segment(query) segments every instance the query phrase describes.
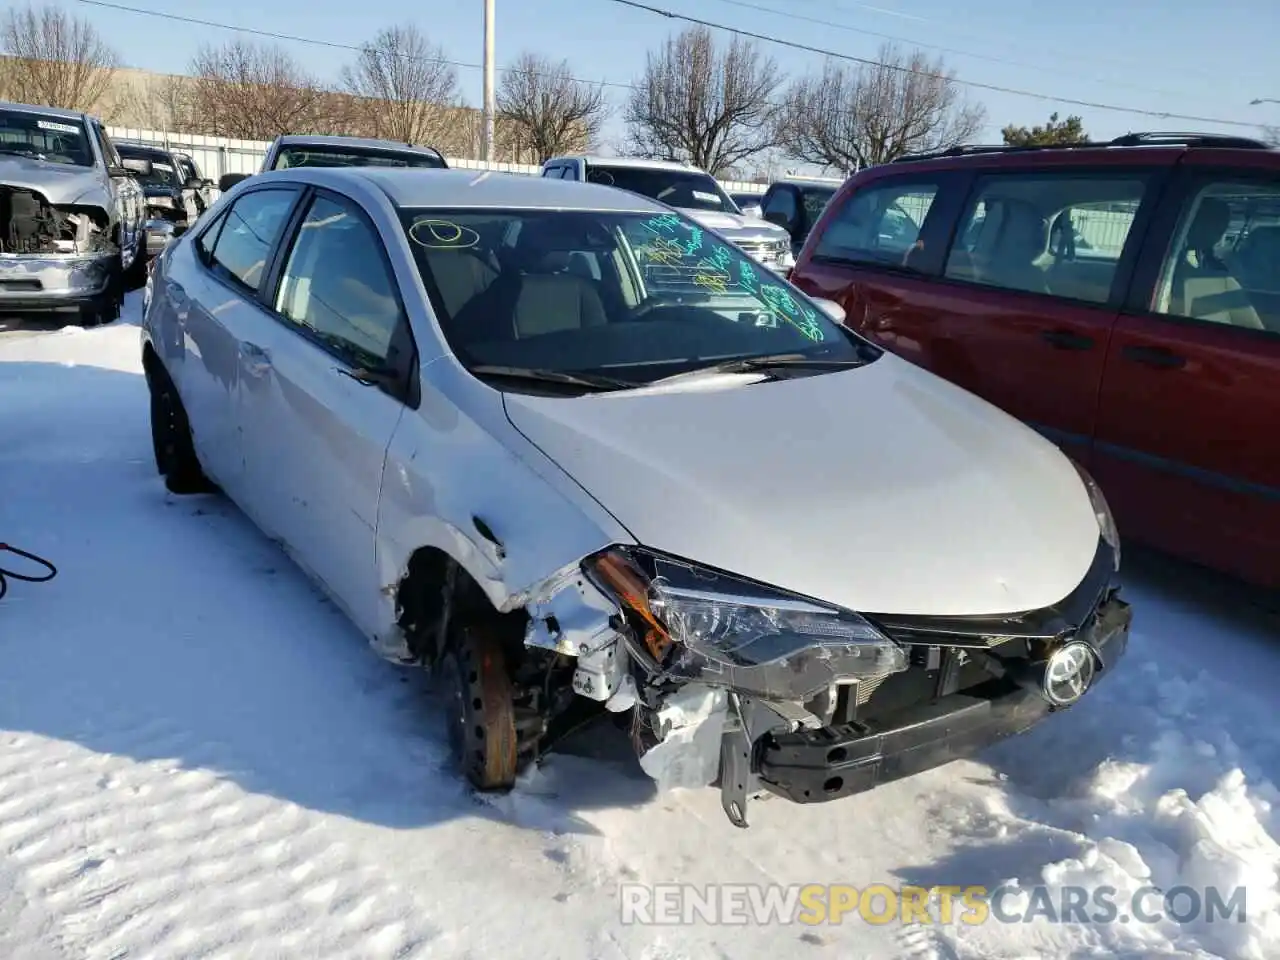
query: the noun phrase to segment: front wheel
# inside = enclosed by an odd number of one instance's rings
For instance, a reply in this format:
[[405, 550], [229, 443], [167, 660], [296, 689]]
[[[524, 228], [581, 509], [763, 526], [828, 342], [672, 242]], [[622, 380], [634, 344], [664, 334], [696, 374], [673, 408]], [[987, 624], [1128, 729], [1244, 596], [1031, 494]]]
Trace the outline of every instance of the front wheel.
[[515, 719], [514, 689], [502, 644], [495, 629], [479, 623], [461, 628], [441, 664], [448, 696], [447, 715], [450, 743], [455, 761], [472, 785], [479, 790], [492, 791], [508, 789], [514, 785], [518, 771], [518, 743]]

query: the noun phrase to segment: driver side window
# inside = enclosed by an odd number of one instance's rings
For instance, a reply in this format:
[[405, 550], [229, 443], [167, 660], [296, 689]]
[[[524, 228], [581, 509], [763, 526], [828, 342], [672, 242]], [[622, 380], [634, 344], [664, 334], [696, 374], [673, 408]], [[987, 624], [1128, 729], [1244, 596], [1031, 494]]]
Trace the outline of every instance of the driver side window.
[[773, 194], [762, 209], [762, 213], [767, 217], [772, 214], [779, 216], [788, 223], [795, 223], [798, 218], [798, 207], [795, 196], [794, 191], [784, 187], [779, 187]]

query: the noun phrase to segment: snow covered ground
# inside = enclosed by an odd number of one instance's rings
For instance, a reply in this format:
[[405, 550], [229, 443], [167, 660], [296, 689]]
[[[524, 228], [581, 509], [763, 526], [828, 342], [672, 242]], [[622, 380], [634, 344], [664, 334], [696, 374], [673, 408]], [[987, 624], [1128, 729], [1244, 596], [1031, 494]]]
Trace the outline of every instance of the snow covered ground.
[[[1078, 708], [983, 755], [829, 806], [755, 803], [749, 832], [728, 825], [713, 790], [658, 796], [612, 730], [596, 730], [506, 798], [476, 800], [450, 771], [433, 703], [417, 672], [382, 663], [277, 550], [223, 500], [168, 497], [152, 467], [133, 301], [125, 320], [103, 329], [0, 333], [0, 538], [50, 556], [61, 573], [48, 585], [15, 584], [0, 605], [0, 956], [17, 958], [362, 957], [590, 958], [640, 960], [793, 958], [1280, 957], [1280, 743], [1274, 709], [1280, 673], [1280, 627], [1274, 614], [1244, 609], [1178, 574], [1134, 573], [1135, 635], [1127, 661]], [[1141, 886], [1248, 889], [1245, 922], [1007, 923], [868, 924], [850, 914], [839, 925], [624, 925], [619, 883], [697, 883], [1001, 885], [1135, 889]]]

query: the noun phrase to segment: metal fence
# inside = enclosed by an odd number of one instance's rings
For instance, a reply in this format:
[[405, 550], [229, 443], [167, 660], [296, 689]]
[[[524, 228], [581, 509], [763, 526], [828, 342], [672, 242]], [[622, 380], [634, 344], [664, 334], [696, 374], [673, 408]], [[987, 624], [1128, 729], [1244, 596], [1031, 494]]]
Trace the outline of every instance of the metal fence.
[[[253, 173], [259, 170], [269, 147], [269, 141], [244, 140], [122, 127], [109, 126], [106, 131], [113, 139], [133, 141], [180, 151], [190, 154], [203, 174], [216, 182], [225, 173]], [[489, 162], [467, 158], [445, 157], [449, 166], [458, 169], [491, 170], [500, 172], [537, 176], [540, 172], [540, 166], [528, 164]], [[750, 182], [718, 180], [726, 192], [763, 193], [768, 185]]]

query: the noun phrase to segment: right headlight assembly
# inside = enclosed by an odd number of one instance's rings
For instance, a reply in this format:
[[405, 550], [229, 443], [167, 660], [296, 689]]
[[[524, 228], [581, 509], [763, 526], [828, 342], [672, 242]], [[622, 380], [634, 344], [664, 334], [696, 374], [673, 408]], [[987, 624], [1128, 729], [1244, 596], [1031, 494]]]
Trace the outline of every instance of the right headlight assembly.
[[1072, 460], [1073, 465], [1078, 473], [1087, 491], [1098, 525], [1100, 536], [1114, 551], [1114, 566], [1117, 572], [1120, 568], [1121, 552], [1121, 543], [1119, 533], [1108, 503], [1099, 485], [1084, 468]]
[[645, 649], [668, 678], [716, 685], [769, 700], [804, 702], [829, 689], [833, 682], [880, 678], [908, 667], [906, 651], [858, 614], [729, 575], [638, 549], [615, 548], [589, 558], [583, 565], [593, 580], [617, 600]]

